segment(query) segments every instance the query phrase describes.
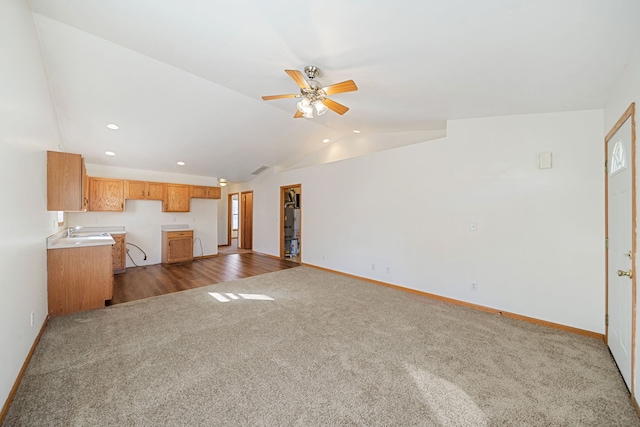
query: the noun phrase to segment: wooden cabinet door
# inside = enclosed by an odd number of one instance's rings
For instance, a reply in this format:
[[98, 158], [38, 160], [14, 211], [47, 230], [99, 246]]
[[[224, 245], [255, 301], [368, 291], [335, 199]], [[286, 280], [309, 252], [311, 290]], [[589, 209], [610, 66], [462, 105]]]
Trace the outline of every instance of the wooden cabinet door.
[[89, 211], [124, 211], [124, 180], [89, 177]]
[[89, 183], [84, 158], [81, 158], [81, 169], [82, 191], [82, 208], [81, 210], [86, 212], [89, 208]]
[[112, 265], [114, 274], [124, 273], [126, 270], [126, 251], [125, 234], [113, 234], [112, 237], [114, 239], [115, 243], [112, 248]]
[[124, 199], [146, 199], [146, 182], [142, 181], [134, 181], [126, 180], [124, 187]]
[[194, 198], [207, 198], [207, 188], [209, 187], [201, 186], [191, 186], [191, 197]]
[[189, 261], [193, 259], [193, 243], [192, 237], [188, 236], [189, 237], [184, 237], [170, 238], [168, 244], [168, 263], [176, 262]]
[[221, 199], [220, 191], [220, 187], [198, 186], [191, 186], [191, 198]]
[[162, 231], [162, 238], [163, 242], [162, 249], [162, 263], [164, 264], [188, 261], [193, 260], [193, 231], [189, 230], [183, 231]]
[[47, 258], [48, 266], [47, 270], [48, 302], [49, 316], [55, 316], [104, 307], [105, 301], [113, 298], [113, 275], [110, 261], [112, 248], [108, 245], [63, 249], [47, 249]]
[[134, 199], [157, 200], [163, 200], [163, 183], [139, 181], [135, 181], [125, 180], [125, 199]]
[[146, 198], [149, 200], [163, 200], [163, 183], [151, 182], [146, 182]]
[[81, 155], [61, 152], [47, 151], [47, 210], [52, 211], [81, 211], [86, 210], [83, 188], [83, 179], [86, 174], [84, 167], [84, 161]]
[[215, 199], [220, 199], [221, 197], [221, 188], [219, 187], [208, 187], [208, 198]]
[[190, 208], [190, 200], [191, 186], [178, 184], [164, 184], [164, 195], [163, 212], [189, 212]]

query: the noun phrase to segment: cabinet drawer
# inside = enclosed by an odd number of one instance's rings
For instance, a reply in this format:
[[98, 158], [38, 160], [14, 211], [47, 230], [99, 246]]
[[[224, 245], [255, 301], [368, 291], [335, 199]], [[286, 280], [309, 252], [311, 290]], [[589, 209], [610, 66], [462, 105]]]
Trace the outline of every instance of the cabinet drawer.
[[185, 237], [192, 237], [193, 235], [193, 231], [173, 231], [171, 232], [167, 232], [167, 236], [168, 238]]

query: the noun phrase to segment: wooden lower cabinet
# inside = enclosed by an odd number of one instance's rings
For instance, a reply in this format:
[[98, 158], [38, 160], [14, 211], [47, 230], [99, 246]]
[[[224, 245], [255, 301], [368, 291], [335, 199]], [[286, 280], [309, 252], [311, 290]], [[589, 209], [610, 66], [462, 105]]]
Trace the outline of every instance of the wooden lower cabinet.
[[112, 263], [113, 273], [115, 274], [126, 273], [126, 234], [111, 234], [112, 238], [114, 239], [115, 243], [112, 247]]
[[189, 261], [193, 261], [193, 233], [192, 229], [187, 231], [162, 231], [162, 263], [166, 264]]
[[93, 309], [105, 307], [105, 301], [113, 299], [112, 245], [103, 245], [86, 247], [58, 249], [48, 249], [47, 253], [48, 289], [48, 307], [50, 316], [58, 316]]

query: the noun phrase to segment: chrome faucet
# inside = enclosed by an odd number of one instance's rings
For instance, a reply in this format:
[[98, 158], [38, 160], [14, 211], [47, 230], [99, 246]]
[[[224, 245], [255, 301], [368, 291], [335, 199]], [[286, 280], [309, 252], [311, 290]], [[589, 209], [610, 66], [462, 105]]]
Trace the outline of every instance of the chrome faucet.
[[74, 226], [76, 227], [71, 227], [67, 229], [67, 238], [71, 237], [71, 235], [75, 232], [77, 232], [83, 230], [83, 226]]

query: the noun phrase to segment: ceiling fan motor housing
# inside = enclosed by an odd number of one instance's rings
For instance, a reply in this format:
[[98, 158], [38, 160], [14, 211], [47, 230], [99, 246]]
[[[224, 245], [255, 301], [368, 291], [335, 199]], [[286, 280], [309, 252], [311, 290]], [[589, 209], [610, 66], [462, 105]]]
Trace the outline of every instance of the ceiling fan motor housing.
[[318, 67], [310, 65], [304, 68], [304, 71], [307, 76], [310, 80], [312, 80], [318, 76], [319, 76], [321, 71]]

